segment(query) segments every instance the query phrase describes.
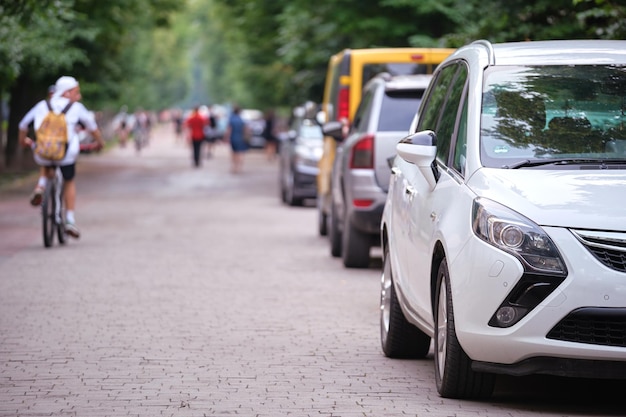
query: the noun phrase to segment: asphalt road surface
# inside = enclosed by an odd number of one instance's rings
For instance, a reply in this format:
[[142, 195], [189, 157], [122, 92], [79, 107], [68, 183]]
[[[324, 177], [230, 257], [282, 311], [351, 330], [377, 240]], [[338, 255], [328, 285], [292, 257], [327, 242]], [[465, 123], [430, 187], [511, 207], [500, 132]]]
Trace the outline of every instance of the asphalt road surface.
[[293, 208], [282, 205], [278, 196], [277, 161], [268, 162], [260, 151], [248, 152], [242, 175], [229, 174], [229, 149], [222, 145], [198, 170], [192, 167], [190, 149], [173, 137], [170, 125], [158, 128], [149, 146], [138, 155], [131, 146], [81, 158], [78, 168], [78, 224], [83, 232], [80, 240], [48, 249], [43, 248], [39, 213], [26, 202], [34, 181], [33, 177], [0, 189], [0, 416], [320, 416], [325, 417], [408, 416], [626, 416], [625, 383], [620, 381], [580, 380], [547, 377], [499, 378], [494, 396], [488, 401], [478, 402], [441, 399], [435, 389], [432, 353], [425, 361], [391, 360], [382, 356], [379, 339], [378, 310], [380, 257], [376, 255], [369, 270], [348, 270], [330, 256], [328, 241], [317, 235], [314, 206]]

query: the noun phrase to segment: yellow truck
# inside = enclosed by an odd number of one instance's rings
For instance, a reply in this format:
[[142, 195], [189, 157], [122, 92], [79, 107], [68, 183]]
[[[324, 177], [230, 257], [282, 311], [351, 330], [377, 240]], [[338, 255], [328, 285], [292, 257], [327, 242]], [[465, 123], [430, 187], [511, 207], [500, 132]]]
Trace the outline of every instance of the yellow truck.
[[[329, 61], [326, 78], [322, 108], [325, 121], [342, 121], [348, 129], [360, 101], [363, 86], [372, 78], [383, 71], [392, 75], [411, 74], [432, 74], [437, 65], [452, 53], [455, 49], [447, 48], [369, 48], [367, 49], [346, 49], [332, 56]], [[319, 163], [319, 172], [317, 178], [317, 195], [318, 223], [319, 235], [327, 235], [327, 223], [330, 207], [331, 190], [330, 189], [332, 168], [335, 155], [336, 141], [330, 137], [325, 137], [322, 156]]]

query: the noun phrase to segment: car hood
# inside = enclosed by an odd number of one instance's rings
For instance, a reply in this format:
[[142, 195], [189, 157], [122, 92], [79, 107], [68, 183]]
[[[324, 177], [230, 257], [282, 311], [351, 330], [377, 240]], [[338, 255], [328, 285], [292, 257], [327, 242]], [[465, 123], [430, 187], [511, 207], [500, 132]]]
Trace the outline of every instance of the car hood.
[[603, 230], [626, 231], [626, 172], [619, 170], [597, 170], [577, 171], [565, 170], [501, 169], [482, 168], [471, 177], [467, 184], [477, 196], [488, 198], [504, 205], [524, 215], [539, 225], [574, 228]]

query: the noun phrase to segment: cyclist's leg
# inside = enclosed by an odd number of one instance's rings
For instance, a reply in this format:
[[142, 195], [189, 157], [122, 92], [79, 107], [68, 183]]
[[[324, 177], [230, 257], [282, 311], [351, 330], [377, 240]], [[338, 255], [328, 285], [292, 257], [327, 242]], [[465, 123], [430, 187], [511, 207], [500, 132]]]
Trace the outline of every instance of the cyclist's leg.
[[75, 171], [75, 162], [74, 164], [66, 165], [60, 167], [64, 182], [63, 187], [63, 195], [66, 211], [66, 232], [71, 236], [77, 238], [80, 236], [79, 231], [75, 224], [75, 217], [74, 217], [76, 198]]
[[38, 181], [33, 192], [30, 197], [30, 204], [35, 207], [39, 206], [42, 201], [44, 191], [48, 180], [54, 177], [55, 167], [51, 166], [40, 165], [39, 172], [39, 176]]

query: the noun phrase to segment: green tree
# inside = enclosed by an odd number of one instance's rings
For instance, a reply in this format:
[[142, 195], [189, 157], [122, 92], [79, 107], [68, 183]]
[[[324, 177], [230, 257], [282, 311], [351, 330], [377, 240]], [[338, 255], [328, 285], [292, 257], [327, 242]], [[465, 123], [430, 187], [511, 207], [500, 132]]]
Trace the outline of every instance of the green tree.
[[11, 165], [17, 149], [17, 123], [30, 106], [43, 97], [47, 86], [63, 73], [75, 75], [80, 81], [86, 101], [90, 106], [101, 107], [117, 101], [123, 89], [123, 80], [137, 76], [139, 65], [145, 66], [149, 61], [140, 63], [129, 59], [128, 50], [135, 50], [141, 46], [134, 41], [138, 38], [144, 38], [146, 32], [150, 34], [157, 28], [167, 25], [170, 14], [182, 5], [176, 0], [111, 0], [104, 2], [97, 0], [3, 0], [0, 4], [0, 28], [0, 58], [9, 64], [0, 73], [0, 93], [10, 91], [10, 114], [5, 152], [5, 164]]

